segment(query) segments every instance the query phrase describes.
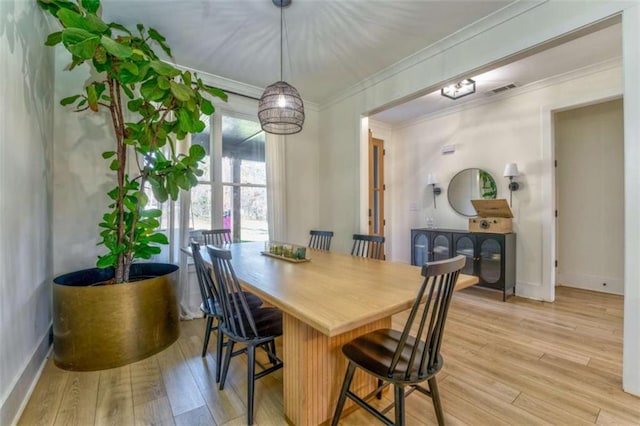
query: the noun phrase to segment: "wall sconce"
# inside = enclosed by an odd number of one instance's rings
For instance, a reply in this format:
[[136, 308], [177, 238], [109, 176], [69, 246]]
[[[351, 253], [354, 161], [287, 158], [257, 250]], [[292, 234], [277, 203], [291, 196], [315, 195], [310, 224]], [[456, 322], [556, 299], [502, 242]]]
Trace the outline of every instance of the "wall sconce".
[[512, 192], [519, 190], [519, 183], [513, 181], [514, 178], [519, 176], [519, 172], [516, 163], [506, 163], [504, 171], [503, 176], [509, 178], [509, 183], [508, 188], [510, 192], [510, 207], [512, 204]]
[[429, 173], [427, 179], [427, 185], [432, 185], [434, 204], [434, 208], [436, 208], [436, 196], [441, 194], [441, 188], [436, 186], [438, 183], [437, 177], [433, 174]]

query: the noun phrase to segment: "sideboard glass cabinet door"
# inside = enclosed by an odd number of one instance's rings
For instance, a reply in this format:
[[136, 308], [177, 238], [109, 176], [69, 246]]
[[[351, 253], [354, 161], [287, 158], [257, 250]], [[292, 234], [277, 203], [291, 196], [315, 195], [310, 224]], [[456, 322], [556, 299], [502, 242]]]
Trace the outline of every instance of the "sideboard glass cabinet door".
[[499, 282], [501, 279], [502, 266], [501, 268], [502, 256], [502, 249], [498, 241], [492, 238], [478, 238], [478, 242], [480, 247], [479, 264], [478, 270], [480, 278], [486, 282], [491, 284]]
[[445, 235], [436, 235], [433, 241], [433, 249], [432, 254], [431, 261], [436, 261], [445, 260], [450, 258], [450, 238]]
[[466, 262], [461, 272], [464, 274], [475, 275], [475, 246], [474, 241], [472, 237], [467, 235], [463, 235], [455, 234], [454, 237], [454, 256], [461, 255], [466, 256]]
[[429, 245], [429, 239], [427, 233], [414, 233], [413, 244], [413, 265], [422, 265], [428, 261]]

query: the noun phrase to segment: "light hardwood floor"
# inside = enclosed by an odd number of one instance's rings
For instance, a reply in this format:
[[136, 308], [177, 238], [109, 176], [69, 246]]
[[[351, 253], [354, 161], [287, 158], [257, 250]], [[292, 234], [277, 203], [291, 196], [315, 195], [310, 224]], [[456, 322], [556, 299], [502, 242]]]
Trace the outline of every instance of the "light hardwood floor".
[[[621, 391], [622, 327], [623, 297], [559, 287], [553, 304], [512, 297], [504, 304], [499, 293], [472, 288], [456, 293], [450, 310], [442, 351], [446, 365], [438, 376], [447, 425], [514, 425], [537, 424], [575, 425], [582, 424], [617, 425], [640, 424], [640, 399]], [[237, 358], [232, 362], [226, 390], [218, 391], [214, 378], [215, 337], [211, 339], [208, 357], [200, 358], [204, 320], [183, 321], [180, 340], [160, 354], [128, 366], [99, 372], [77, 373], [60, 370], [49, 360], [19, 423], [23, 425], [132, 425], [137, 424], [172, 425], [240, 425], [245, 423], [246, 373], [245, 360]], [[282, 375], [280, 371], [257, 381], [255, 404], [257, 425], [283, 425], [282, 390]], [[407, 425], [437, 424], [430, 399], [416, 392], [407, 399]], [[376, 425], [376, 420], [361, 409], [341, 419], [344, 425]], [[401, 328], [406, 314], [394, 316], [394, 327]], [[381, 403], [390, 402], [388, 391]]]

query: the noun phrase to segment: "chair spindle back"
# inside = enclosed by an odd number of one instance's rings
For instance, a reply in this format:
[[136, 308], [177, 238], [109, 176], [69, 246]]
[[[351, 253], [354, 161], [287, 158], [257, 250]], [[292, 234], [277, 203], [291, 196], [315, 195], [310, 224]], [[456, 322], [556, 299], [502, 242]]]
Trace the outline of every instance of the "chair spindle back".
[[353, 234], [353, 246], [350, 255], [375, 259], [384, 259], [384, 247], [385, 237], [382, 236], [359, 234]]
[[[416, 379], [409, 376], [413, 373], [417, 355], [421, 352], [418, 367], [418, 377], [428, 376], [436, 366], [438, 360], [445, 322], [455, 285], [461, 270], [465, 266], [466, 257], [458, 256], [452, 259], [427, 263], [422, 268], [422, 276], [425, 277], [412, 307], [389, 369], [389, 377], [403, 373], [405, 380]], [[413, 345], [405, 371], [396, 371], [409, 337], [417, 320], [418, 326], [415, 336], [416, 341]], [[421, 303], [426, 296], [426, 303]]]
[[243, 291], [238, 281], [230, 261], [232, 257], [230, 251], [211, 246], [206, 246], [212, 263], [214, 274], [214, 285], [216, 286], [223, 319], [221, 327], [225, 328], [228, 333], [234, 335], [239, 339], [248, 340], [258, 337], [258, 333], [252, 313], [250, 309]]
[[203, 235], [205, 245], [223, 246], [223, 245], [232, 243], [231, 234], [231, 229], [214, 229], [212, 230], [208, 230], [202, 231], [202, 237]]
[[310, 230], [310, 238], [308, 246], [310, 248], [318, 249], [328, 251], [330, 250], [331, 241], [334, 233], [330, 231]]

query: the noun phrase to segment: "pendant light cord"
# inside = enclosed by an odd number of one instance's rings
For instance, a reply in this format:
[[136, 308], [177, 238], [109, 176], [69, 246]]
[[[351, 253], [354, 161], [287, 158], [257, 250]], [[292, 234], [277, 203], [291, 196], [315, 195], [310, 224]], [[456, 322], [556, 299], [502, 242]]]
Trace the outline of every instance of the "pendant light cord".
[[283, 10], [284, 8], [281, 3], [280, 7], [281, 11], [280, 33], [281, 38], [280, 63], [281, 70], [280, 77], [280, 81], [283, 81]]

